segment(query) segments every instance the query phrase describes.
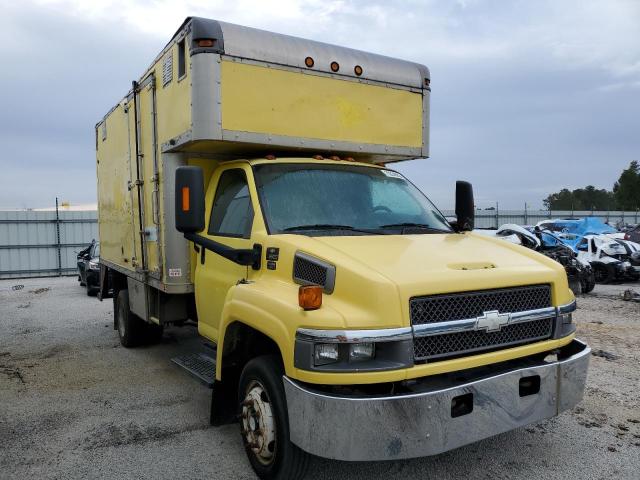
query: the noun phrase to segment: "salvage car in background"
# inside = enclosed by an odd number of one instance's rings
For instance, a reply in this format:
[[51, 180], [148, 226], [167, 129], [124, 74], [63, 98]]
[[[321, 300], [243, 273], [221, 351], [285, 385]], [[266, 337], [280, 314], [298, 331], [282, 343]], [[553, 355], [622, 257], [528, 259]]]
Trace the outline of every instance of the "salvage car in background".
[[475, 230], [479, 233], [493, 235], [506, 241], [526, 247], [539, 252], [564, 266], [569, 284], [574, 294], [587, 293], [592, 291], [595, 285], [595, 279], [594, 272], [589, 262], [579, 259], [577, 254], [569, 247], [564, 244], [550, 232], [541, 231], [536, 227], [525, 227], [514, 224], [506, 224], [494, 231], [482, 230]]
[[624, 235], [624, 239], [632, 242], [639, 243], [640, 245], [640, 225], [636, 226], [630, 230], [626, 231]]
[[640, 245], [626, 241], [613, 239], [606, 235], [587, 235], [578, 239], [575, 245], [575, 249], [580, 259], [589, 262], [594, 270], [596, 282], [601, 283], [606, 283], [618, 280], [640, 280]]
[[100, 248], [100, 243], [93, 240], [91, 244], [86, 248], [77, 253], [78, 278], [81, 286], [85, 286], [87, 291], [87, 295], [95, 295], [99, 288], [99, 274], [100, 268], [99, 264]]

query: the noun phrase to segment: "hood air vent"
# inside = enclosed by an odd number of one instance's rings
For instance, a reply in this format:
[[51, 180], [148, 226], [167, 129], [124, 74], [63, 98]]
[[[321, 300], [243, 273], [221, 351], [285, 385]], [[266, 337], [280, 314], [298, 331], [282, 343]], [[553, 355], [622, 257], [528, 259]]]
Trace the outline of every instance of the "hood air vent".
[[332, 293], [335, 285], [335, 266], [327, 263], [321, 260], [301, 252], [297, 252], [294, 259], [293, 270], [293, 280], [297, 283], [303, 285], [318, 285], [323, 287], [325, 293], [329, 294]]

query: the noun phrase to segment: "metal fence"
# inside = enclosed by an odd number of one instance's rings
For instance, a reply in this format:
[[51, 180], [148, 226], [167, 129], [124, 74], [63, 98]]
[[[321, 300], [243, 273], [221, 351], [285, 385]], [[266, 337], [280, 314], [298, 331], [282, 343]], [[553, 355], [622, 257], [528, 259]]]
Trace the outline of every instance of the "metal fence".
[[94, 239], [98, 240], [97, 211], [0, 211], [0, 278], [13, 278], [47, 276], [74, 275], [77, 270], [76, 253], [87, 246]]
[[[97, 211], [0, 211], [0, 278], [13, 278], [41, 276], [73, 275], [76, 271], [76, 252], [88, 245], [94, 239], [98, 239]], [[608, 212], [586, 211], [496, 210], [476, 210], [475, 224], [477, 228], [494, 228], [507, 223], [513, 223], [521, 225], [532, 225], [542, 220], [552, 218], [581, 218], [587, 216], [597, 216], [613, 225], [619, 222], [636, 224], [640, 223], [640, 215], [638, 211], [632, 212], [612, 211]], [[454, 217], [456, 213], [452, 210], [443, 210], [446, 216]]]
[[[496, 209], [494, 210], [476, 210], [475, 219], [475, 224], [476, 228], [497, 228], [502, 225], [510, 223], [521, 225], [534, 225], [543, 220], [555, 218], [581, 218], [589, 216], [598, 217], [614, 226], [620, 222], [628, 224], [638, 224], [640, 221], [640, 211], [557, 211], [535, 210], [508, 210]], [[443, 210], [443, 214], [448, 217], [455, 217], [455, 210]]]

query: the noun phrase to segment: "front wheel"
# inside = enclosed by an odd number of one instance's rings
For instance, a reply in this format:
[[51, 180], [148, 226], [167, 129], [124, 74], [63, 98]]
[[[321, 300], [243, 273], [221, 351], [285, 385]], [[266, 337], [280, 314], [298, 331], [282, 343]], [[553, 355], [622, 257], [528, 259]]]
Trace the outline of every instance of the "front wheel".
[[282, 376], [284, 371], [280, 360], [277, 356], [267, 355], [252, 359], [245, 365], [240, 378], [238, 396], [241, 433], [248, 458], [254, 470], [261, 480], [295, 480], [304, 478], [308, 467], [309, 455], [290, 442], [287, 408]]
[[615, 280], [616, 275], [614, 266], [610, 264], [597, 263], [592, 265], [594, 269], [595, 283], [610, 283]]

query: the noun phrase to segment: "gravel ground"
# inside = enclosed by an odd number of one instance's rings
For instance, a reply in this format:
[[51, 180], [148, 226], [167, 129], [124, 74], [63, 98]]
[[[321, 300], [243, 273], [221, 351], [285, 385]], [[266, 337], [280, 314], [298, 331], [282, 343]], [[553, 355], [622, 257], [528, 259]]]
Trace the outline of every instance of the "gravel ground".
[[[169, 361], [172, 356], [201, 346], [194, 327], [168, 329], [161, 345], [130, 350], [122, 348], [112, 327], [112, 303], [88, 297], [74, 278], [0, 280], [0, 479], [98, 479], [148, 478], [159, 479], [255, 479], [243, 452], [237, 425], [215, 428], [208, 426], [209, 391]], [[593, 294], [581, 297], [576, 317], [580, 334], [600, 356], [592, 356], [585, 400], [576, 408], [542, 424], [526, 427], [434, 457], [397, 462], [349, 463], [314, 459], [309, 478], [375, 479], [464, 478], [521, 479], [539, 478], [640, 479], [640, 303], [621, 301], [618, 294], [628, 286], [597, 286]], [[23, 283], [24, 289], [14, 290], [12, 286]], [[640, 292], [640, 284], [630, 285]]]

